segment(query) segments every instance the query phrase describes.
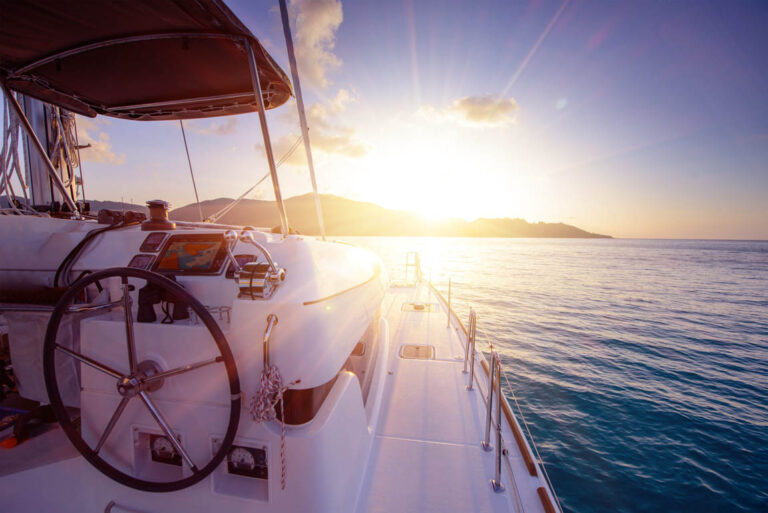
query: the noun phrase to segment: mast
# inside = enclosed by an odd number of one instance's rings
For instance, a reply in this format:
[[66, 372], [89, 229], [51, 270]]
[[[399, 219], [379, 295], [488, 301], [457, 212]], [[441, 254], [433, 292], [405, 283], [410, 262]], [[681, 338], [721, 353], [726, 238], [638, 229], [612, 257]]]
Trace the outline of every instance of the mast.
[[311, 150], [308, 128], [295, 55], [286, 3], [286, 0], [279, 0], [282, 21], [291, 71], [300, 123], [307, 161], [312, 184], [317, 216], [322, 240], [325, 240], [325, 231], [322, 211], [315, 174]]
[[[31, 157], [36, 154], [30, 151], [26, 156], [29, 176], [32, 183], [32, 201], [53, 201], [59, 199], [66, 204], [73, 216], [78, 216], [79, 212], [75, 200], [72, 196], [72, 189], [67, 187], [62, 180], [59, 169], [54, 165], [30, 120], [14, 95], [5, 83], [0, 82], [1, 87], [15, 116], [19, 119], [22, 128], [26, 136], [27, 140], [36, 151], [38, 159]], [[47, 138], [47, 129], [42, 129], [47, 123], [42, 102], [23, 97], [28, 107], [36, 125]], [[49, 179], [50, 190], [44, 185]]]

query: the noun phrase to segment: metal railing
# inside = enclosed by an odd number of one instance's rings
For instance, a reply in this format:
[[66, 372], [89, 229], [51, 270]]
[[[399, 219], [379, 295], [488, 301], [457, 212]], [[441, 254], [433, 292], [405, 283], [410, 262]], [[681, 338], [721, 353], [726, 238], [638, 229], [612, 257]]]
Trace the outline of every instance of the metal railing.
[[500, 384], [501, 380], [501, 360], [497, 352], [491, 352], [490, 379], [488, 392], [486, 436], [488, 439], [487, 446], [483, 447], [491, 450], [490, 443], [490, 429], [493, 404], [493, 392], [495, 384], [496, 400], [496, 416], [495, 421], [496, 433], [495, 470], [494, 478], [490, 482], [494, 491], [498, 493], [504, 491], [505, 488], [501, 480], [501, 470], [502, 456], [504, 452], [502, 445], [501, 420], [502, 400], [501, 388]]
[[[501, 477], [502, 456], [506, 456], [507, 451], [504, 447], [502, 432], [501, 415], [503, 411], [531, 476], [536, 476], [537, 464], [554, 500], [553, 505], [544, 489], [540, 488], [539, 496], [546, 511], [563, 511], [558, 497], [555, 492], [545, 466], [506, 374], [502, 372], [501, 356], [494, 349], [489, 336], [481, 329], [490, 352], [490, 366], [481, 354], [480, 358], [489, 380], [487, 397], [486, 424], [483, 439], [481, 443], [482, 448], [489, 452], [495, 448], [494, 460], [494, 476], [490, 482], [492, 489], [497, 492], [502, 492], [504, 487]], [[477, 314], [474, 308], [470, 308], [469, 321], [465, 327], [453, 308], [451, 300], [444, 297], [436, 287], [430, 283], [431, 288], [446, 306], [448, 318], [447, 327], [454, 321], [465, 335], [465, 353], [463, 373], [467, 373], [467, 366], [469, 365], [469, 383], [466, 388], [471, 391], [474, 381], [474, 367], [477, 333]], [[535, 455], [534, 461], [518, 424], [515, 420], [509, 403], [501, 392], [501, 381], [503, 377], [512, 395], [516, 409], [522, 421], [522, 425]], [[495, 443], [491, 443], [491, 426], [496, 428]], [[449, 298], [452, 296], [452, 279], [449, 278]], [[494, 416], [493, 413], [494, 403], [496, 411]]]
[[469, 361], [469, 379], [466, 388], [469, 392], [473, 390], [474, 377], [475, 357], [476, 350], [475, 345], [476, 323], [477, 319], [476, 312], [471, 307], [470, 309], [468, 325], [467, 342], [465, 346], [465, 356], [463, 373], [467, 373], [467, 365]]
[[405, 278], [405, 282], [409, 282], [410, 274], [410, 269], [414, 269], [414, 282], [421, 282], [423, 278], [423, 274], [421, 266], [420, 256], [418, 252], [408, 252], [406, 255]]

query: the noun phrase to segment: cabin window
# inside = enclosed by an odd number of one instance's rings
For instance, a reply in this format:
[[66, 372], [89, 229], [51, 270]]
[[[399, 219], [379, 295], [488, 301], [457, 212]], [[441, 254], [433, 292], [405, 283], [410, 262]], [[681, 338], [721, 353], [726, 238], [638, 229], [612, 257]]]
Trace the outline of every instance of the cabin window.
[[363, 398], [364, 404], [367, 404], [367, 400], [371, 385], [374, 372], [378, 353], [379, 333], [378, 329], [380, 316], [377, 315], [367, 329], [360, 340], [353, 349], [343, 369], [354, 373], [357, 377], [359, 381]]
[[[364, 404], [366, 405], [376, 364], [378, 352], [380, 315], [377, 315], [368, 327], [358, 343], [354, 347], [345, 363], [339, 371], [349, 371], [354, 373], [359, 381]], [[311, 421], [319, 410], [336, 381], [338, 374], [329, 381], [317, 387], [299, 390], [289, 389], [284, 393], [284, 413], [285, 423], [291, 425], [300, 425]], [[277, 417], [281, 417], [280, 407], [275, 407]]]

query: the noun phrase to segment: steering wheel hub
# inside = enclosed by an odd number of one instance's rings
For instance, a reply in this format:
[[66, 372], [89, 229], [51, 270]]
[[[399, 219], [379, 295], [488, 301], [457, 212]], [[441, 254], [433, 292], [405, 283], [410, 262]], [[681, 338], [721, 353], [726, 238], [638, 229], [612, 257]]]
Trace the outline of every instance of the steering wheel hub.
[[142, 391], [151, 392], [157, 391], [163, 386], [164, 378], [159, 378], [151, 379], [159, 374], [162, 370], [159, 364], [152, 360], [145, 360], [138, 364], [136, 373], [123, 377], [118, 380], [116, 385], [118, 393], [124, 397], [130, 398]]

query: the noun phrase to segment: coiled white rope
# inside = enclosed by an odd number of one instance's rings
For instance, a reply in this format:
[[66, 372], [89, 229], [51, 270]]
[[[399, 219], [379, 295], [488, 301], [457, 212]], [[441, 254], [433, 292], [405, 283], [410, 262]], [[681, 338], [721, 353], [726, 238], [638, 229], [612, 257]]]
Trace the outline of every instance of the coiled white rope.
[[269, 366], [262, 371], [259, 388], [250, 400], [249, 409], [254, 422], [258, 423], [276, 420], [277, 416], [275, 409], [279, 402], [281, 427], [281, 445], [280, 449], [281, 467], [281, 489], [285, 489], [286, 483], [287, 467], [285, 455], [285, 422], [283, 393], [292, 386], [300, 382], [299, 380], [283, 386], [282, 378], [276, 366]]

